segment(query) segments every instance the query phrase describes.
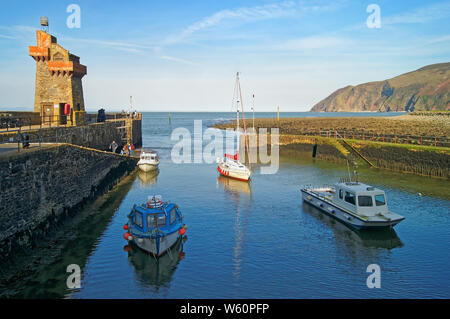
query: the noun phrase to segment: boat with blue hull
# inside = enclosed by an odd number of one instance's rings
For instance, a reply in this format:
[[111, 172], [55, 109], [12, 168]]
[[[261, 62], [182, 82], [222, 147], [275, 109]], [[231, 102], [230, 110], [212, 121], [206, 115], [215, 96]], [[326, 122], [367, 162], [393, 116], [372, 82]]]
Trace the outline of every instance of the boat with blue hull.
[[306, 186], [301, 189], [303, 201], [317, 208], [321, 211], [354, 228], [359, 229], [376, 229], [393, 227], [406, 218], [389, 210], [388, 207], [385, 192], [372, 186], [356, 181], [341, 181], [333, 186], [318, 187]]
[[159, 194], [148, 198], [147, 202], [141, 205], [134, 205], [128, 217], [128, 222], [123, 228], [127, 231], [124, 235], [124, 239], [132, 242], [138, 247], [156, 256], [161, 256], [173, 246], [186, 232], [187, 227], [183, 222], [184, 217], [176, 204], [164, 202]]

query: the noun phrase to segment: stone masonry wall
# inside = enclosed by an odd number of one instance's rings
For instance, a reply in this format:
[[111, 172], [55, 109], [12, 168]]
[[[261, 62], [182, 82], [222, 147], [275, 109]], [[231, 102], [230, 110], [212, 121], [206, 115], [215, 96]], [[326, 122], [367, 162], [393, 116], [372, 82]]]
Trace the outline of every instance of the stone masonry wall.
[[[67, 143], [94, 148], [102, 150], [107, 150], [111, 142], [114, 140], [120, 145], [125, 143], [122, 141], [121, 130], [116, 129], [124, 125], [122, 121], [108, 121], [103, 123], [95, 123], [87, 125], [74, 127], [71, 126], [63, 127], [42, 128], [41, 133], [42, 142], [53, 143]], [[142, 144], [141, 121], [139, 120], [133, 120], [133, 142], [136, 146], [140, 146]], [[17, 141], [17, 132], [12, 132], [8, 133], [0, 133], [0, 142], [8, 142], [11, 138], [15, 141]], [[24, 131], [23, 134], [28, 134], [32, 142], [36, 142], [39, 136], [39, 130], [32, 130], [28, 131]]]
[[36, 61], [36, 74], [35, 97], [34, 112], [41, 113], [41, 103], [48, 103], [52, 105], [56, 102], [73, 104], [72, 101], [72, 79], [67, 75], [52, 75], [48, 70], [48, 65], [46, 61]]
[[87, 201], [112, 188], [123, 177], [136, 168], [137, 159], [133, 158], [72, 145], [60, 144], [60, 145], [11, 154], [0, 157], [0, 259], [6, 258], [13, 249], [30, 247], [43, 238], [59, 223], [72, 214]]

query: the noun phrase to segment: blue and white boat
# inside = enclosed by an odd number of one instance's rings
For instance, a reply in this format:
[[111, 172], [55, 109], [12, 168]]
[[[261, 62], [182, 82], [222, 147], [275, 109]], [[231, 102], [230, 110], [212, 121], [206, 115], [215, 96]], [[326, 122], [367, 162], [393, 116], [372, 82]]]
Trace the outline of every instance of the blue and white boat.
[[139, 206], [135, 204], [128, 216], [128, 222], [123, 228], [128, 231], [123, 235], [127, 241], [132, 242], [140, 248], [156, 256], [160, 256], [172, 247], [177, 241], [181, 237], [185, 234], [187, 227], [183, 222], [184, 217], [176, 204], [161, 201], [163, 196], [155, 195], [148, 198], [147, 202]]
[[316, 187], [306, 186], [301, 189], [303, 201], [318, 208], [319, 210], [356, 229], [373, 229], [391, 227], [396, 225], [406, 218], [389, 210], [385, 194], [383, 190], [374, 187], [357, 181], [343, 180], [332, 187], [328, 186], [322, 187]]

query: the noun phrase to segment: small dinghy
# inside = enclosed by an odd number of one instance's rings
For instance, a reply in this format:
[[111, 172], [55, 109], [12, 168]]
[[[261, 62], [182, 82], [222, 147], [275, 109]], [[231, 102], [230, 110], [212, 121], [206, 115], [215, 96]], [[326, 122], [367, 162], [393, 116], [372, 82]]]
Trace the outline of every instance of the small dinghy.
[[350, 180], [346, 181], [343, 180], [331, 187], [316, 187], [306, 186], [301, 189], [303, 201], [318, 208], [321, 211], [356, 229], [374, 229], [392, 227], [396, 225], [406, 218], [390, 211], [389, 211], [385, 194], [383, 190], [374, 187], [360, 182]]
[[176, 204], [164, 202], [159, 194], [148, 198], [147, 203], [140, 205], [134, 205], [128, 217], [128, 222], [123, 228], [128, 231], [124, 235], [124, 239], [132, 242], [140, 248], [156, 256], [160, 256], [170, 249], [177, 241], [181, 237], [185, 234], [187, 227], [183, 222], [184, 217]]
[[156, 152], [152, 151], [142, 151], [140, 155], [140, 159], [137, 164], [140, 169], [145, 172], [151, 171], [157, 169], [160, 161], [158, 156]]

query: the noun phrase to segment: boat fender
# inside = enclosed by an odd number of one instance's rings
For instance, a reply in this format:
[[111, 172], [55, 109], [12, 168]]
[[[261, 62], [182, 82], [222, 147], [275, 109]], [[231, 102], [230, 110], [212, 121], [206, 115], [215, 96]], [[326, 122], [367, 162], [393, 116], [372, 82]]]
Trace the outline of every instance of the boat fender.
[[124, 230], [128, 230], [128, 226], [126, 223], [123, 227]]
[[128, 241], [134, 240], [132, 239], [134, 238], [130, 235], [129, 237], [128, 235]]
[[130, 233], [126, 232], [127, 233], [124, 233], [123, 237], [125, 240], [129, 240]]
[[185, 234], [186, 230], [184, 228], [180, 228], [179, 230], [179, 234], [183, 236]]

